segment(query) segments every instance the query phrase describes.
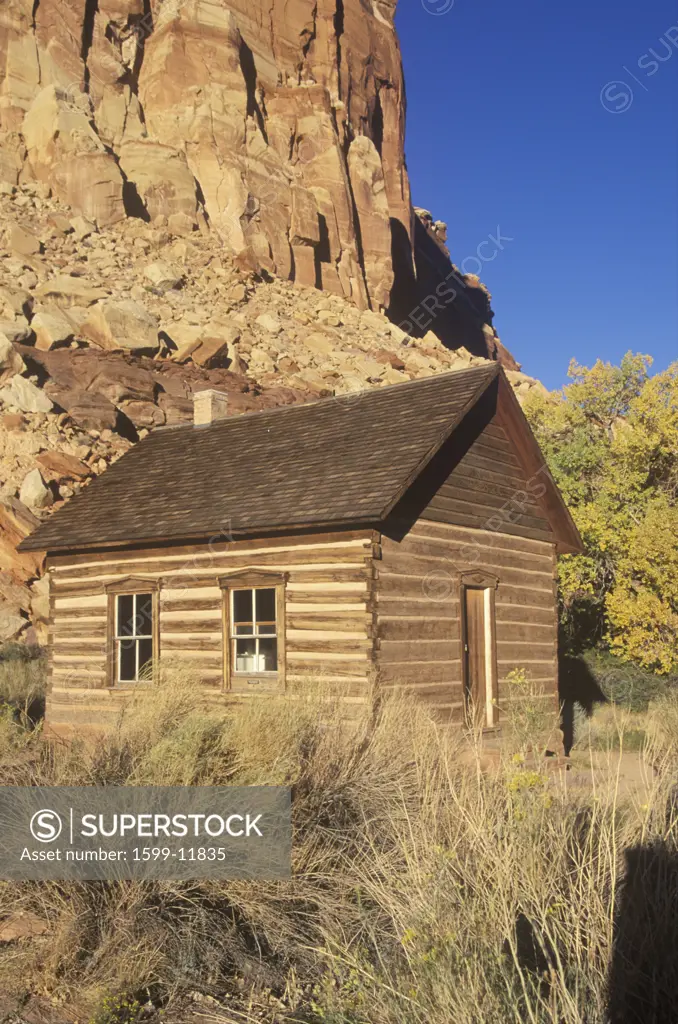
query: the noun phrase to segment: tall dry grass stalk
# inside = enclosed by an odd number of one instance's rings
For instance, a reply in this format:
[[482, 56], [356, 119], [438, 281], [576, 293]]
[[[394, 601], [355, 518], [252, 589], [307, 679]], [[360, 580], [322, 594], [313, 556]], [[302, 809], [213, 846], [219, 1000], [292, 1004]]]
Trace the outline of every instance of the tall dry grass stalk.
[[290, 784], [294, 794], [294, 879], [288, 882], [1, 884], [0, 915], [26, 908], [47, 917], [51, 935], [0, 953], [0, 983], [96, 1000], [119, 991], [166, 1002], [190, 989], [229, 999], [232, 1011], [214, 1011], [213, 1021], [312, 1021], [336, 1024], [430, 1024], [434, 1022], [604, 1024], [618, 1003], [643, 993], [644, 975], [653, 972], [652, 998], [678, 1000], [678, 983], [656, 949], [658, 935], [667, 950], [677, 945], [673, 782], [678, 761], [677, 703], [670, 701], [648, 716], [647, 791], [641, 802], [614, 786], [615, 751], [609, 751], [612, 785], [572, 788], [566, 776], [523, 752], [537, 749], [518, 722], [519, 750], [510, 740], [492, 771], [482, 770], [480, 749], [469, 757], [467, 740], [436, 722], [421, 705], [399, 694], [348, 715], [345, 703], [322, 688], [292, 700], [269, 697], [247, 703], [220, 716], [196, 710], [194, 681], [176, 674], [147, 689], [102, 743], [48, 746], [37, 738], [21, 769], [23, 781], [47, 784]]

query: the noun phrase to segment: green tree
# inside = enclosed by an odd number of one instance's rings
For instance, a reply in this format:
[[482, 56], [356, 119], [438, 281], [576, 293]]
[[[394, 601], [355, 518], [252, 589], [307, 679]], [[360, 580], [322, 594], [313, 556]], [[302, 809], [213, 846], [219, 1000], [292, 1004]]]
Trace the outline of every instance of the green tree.
[[663, 372], [650, 377], [651, 356], [626, 354], [618, 367], [599, 360], [590, 368], [571, 362], [568, 374], [572, 382], [556, 393], [530, 395], [524, 408], [585, 542], [585, 554], [561, 558], [559, 566], [562, 621], [568, 641], [573, 648], [602, 642], [622, 657], [664, 674], [678, 667], [678, 361]]

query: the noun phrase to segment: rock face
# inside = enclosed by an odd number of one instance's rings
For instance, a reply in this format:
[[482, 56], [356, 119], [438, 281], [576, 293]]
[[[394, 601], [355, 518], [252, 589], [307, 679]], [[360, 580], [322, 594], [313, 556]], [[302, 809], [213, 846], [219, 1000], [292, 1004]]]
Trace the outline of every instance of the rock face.
[[[405, 106], [402, 64], [394, 23], [396, 0], [44, 0], [3, 0], [0, 10], [0, 189], [37, 181], [73, 208], [76, 237], [86, 237], [88, 223], [101, 229], [131, 217], [164, 222], [176, 235], [210, 232], [251, 267], [346, 298], [360, 309], [386, 310], [395, 322], [410, 321], [409, 332], [422, 337], [430, 328], [447, 344], [463, 343], [476, 355], [498, 357], [515, 369], [515, 362], [496, 341], [489, 304], [465, 293], [463, 282], [453, 302], [448, 278], [455, 272], [446, 250], [436, 249], [432, 273], [429, 228], [443, 244], [446, 237], [440, 222], [421, 223], [412, 206], [404, 153]], [[17, 235], [17, 245], [39, 255], [42, 239]]]
[[12, 184], [34, 180], [48, 184], [57, 195], [100, 228], [133, 214], [149, 218], [181, 214], [192, 224], [207, 223], [234, 252], [245, 252], [266, 270], [338, 293], [362, 307], [387, 307], [392, 279], [390, 218], [409, 239], [412, 233], [412, 212], [404, 155], [404, 89], [399, 47], [393, 24], [396, 0], [366, 4], [353, 0], [154, 0], [102, 0], [93, 6], [80, 0], [4, 0], [0, 14], [0, 179]]

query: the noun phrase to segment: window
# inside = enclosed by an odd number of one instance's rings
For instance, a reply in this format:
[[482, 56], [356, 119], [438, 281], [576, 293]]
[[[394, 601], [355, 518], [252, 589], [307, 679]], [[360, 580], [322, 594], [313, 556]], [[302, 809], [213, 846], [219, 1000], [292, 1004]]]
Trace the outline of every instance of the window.
[[158, 661], [160, 653], [159, 614], [159, 603], [161, 584], [160, 579], [137, 576], [127, 576], [105, 584], [104, 589], [108, 597], [108, 615], [106, 671], [107, 685], [111, 687], [137, 683], [150, 677], [151, 666]]
[[230, 591], [231, 603], [230, 628], [232, 668], [235, 673], [253, 673], [276, 672], [278, 668], [276, 591], [275, 587], [235, 589]]
[[136, 682], [147, 676], [154, 657], [153, 628], [154, 614], [152, 593], [130, 593], [115, 595], [115, 682]]
[[284, 692], [286, 663], [285, 642], [285, 591], [288, 574], [262, 569], [242, 569], [218, 579], [223, 592], [224, 655], [224, 689], [240, 693], [269, 692]]

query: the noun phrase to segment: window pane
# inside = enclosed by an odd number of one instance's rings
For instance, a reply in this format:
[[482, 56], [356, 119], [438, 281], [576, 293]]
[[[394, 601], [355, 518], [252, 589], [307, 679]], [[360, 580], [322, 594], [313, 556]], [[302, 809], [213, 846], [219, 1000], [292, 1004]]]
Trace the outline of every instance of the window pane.
[[118, 679], [121, 681], [136, 681], [136, 640], [121, 640], [118, 645]]
[[136, 635], [148, 636], [152, 635], [152, 594], [141, 594], [137, 596], [135, 623], [136, 631]]
[[[276, 619], [276, 592], [274, 588], [260, 589], [256, 591], [256, 614], [257, 624], [274, 624]], [[259, 627], [259, 632], [275, 632], [270, 627], [264, 630]]]
[[250, 636], [254, 635], [254, 628], [253, 624], [248, 624], [244, 625], [240, 624], [241, 625], [235, 625], [233, 631], [234, 634], [240, 636]]
[[259, 671], [273, 672], [277, 670], [277, 638], [262, 638], [259, 642]]
[[117, 599], [117, 636], [130, 636], [134, 635], [134, 600], [133, 595], [119, 595]]
[[238, 639], [234, 641], [235, 657], [235, 672], [257, 672], [256, 643], [258, 642], [253, 638], [247, 639]]
[[144, 678], [150, 678], [150, 672], [152, 664], [153, 652], [153, 646], [152, 639], [148, 638], [137, 641], [139, 648], [139, 679]]
[[233, 592], [233, 625], [240, 624], [253, 623], [253, 590], [237, 590]]

